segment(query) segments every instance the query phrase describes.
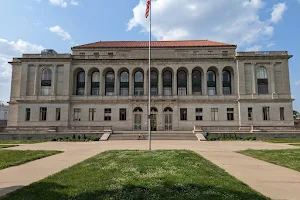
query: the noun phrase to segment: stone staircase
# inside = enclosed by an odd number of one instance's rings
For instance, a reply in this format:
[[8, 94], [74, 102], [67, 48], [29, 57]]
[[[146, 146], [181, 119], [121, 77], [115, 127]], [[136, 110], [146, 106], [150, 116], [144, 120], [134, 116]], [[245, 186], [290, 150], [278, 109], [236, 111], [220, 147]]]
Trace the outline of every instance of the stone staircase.
[[[197, 138], [193, 132], [191, 131], [155, 131], [151, 132], [151, 139], [154, 140], [197, 140]], [[148, 137], [148, 132], [146, 131], [114, 131], [113, 134], [110, 135], [109, 140], [138, 140], [139, 133], [140, 134], [142, 134], [147, 141]]]

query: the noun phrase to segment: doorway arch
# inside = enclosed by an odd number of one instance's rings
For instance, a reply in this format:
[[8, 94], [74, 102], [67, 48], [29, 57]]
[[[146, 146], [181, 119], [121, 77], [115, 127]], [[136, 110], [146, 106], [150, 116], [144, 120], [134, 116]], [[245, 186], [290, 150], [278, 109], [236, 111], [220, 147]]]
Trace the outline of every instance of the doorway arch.
[[167, 131], [171, 131], [172, 129], [172, 125], [173, 109], [170, 107], [166, 107], [164, 110], [163, 115], [164, 113], [164, 130]]
[[142, 108], [138, 107], [136, 107], [133, 111], [134, 119], [133, 130], [138, 131], [142, 130], [142, 116], [143, 112]]

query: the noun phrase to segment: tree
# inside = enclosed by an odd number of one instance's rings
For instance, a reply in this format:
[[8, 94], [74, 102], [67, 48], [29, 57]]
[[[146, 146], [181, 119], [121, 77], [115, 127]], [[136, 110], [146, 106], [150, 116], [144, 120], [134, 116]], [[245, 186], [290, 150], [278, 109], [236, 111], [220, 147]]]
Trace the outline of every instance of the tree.
[[295, 120], [297, 117], [298, 115], [299, 117], [300, 113], [297, 111], [293, 110], [293, 116]]

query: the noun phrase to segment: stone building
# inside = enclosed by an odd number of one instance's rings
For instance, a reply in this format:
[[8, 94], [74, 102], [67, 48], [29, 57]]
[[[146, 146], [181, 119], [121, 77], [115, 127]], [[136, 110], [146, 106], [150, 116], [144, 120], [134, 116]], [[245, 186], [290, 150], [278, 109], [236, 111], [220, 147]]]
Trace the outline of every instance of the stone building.
[[3, 104], [4, 103], [0, 103], [0, 121], [3, 120], [5, 121], [8, 120], [8, 106]]
[[[98, 42], [72, 47], [72, 54], [58, 54], [54, 51], [46, 50], [39, 54], [25, 54], [20, 58], [14, 58], [11, 63], [12, 71], [11, 98], [9, 104], [9, 114], [8, 127], [57, 127], [61, 129], [80, 127], [112, 126], [112, 130], [147, 130], [147, 110], [148, 88], [151, 87], [151, 112], [153, 116], [151, 120], [152, 130], [193, 130], [193, 126], [282, 126], [289, 127], [294, 126], [290, 85], [288, 60], [292, 57], [287, 51], [269, 52], [236, 52], [237, 46], [229, 44], [204, 40], [195, 40], [191, 41], [152, 41], [152, 66], [150, 74], [148, 70], [148, 41], [110, 41]], [[149, 73], [152, 81], [148, 82]]]

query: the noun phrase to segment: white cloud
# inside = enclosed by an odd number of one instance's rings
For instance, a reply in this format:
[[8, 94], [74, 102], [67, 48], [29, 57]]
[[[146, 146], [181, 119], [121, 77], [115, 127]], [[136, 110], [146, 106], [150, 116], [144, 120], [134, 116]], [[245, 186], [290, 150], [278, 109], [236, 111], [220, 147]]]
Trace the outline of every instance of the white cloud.
[[269, 48], [275, 45], [275, 43], [273, 42], [271, 42], [267, 44], [268, 49]]
[[300, 80], [297, 80], [299, 81], [295, 81], [297, 82], [295, 83], [297, 86], [300, 85]]
[[63, 8], [67, 7], [67, 5], [68, 5], [66, 1], [62, 0], [49, 0], [50, 3], [56, 6], [59, 6]]
[[50, 27], [49, 30], [54, 33], [55, 33], [61, 37], [64, 39], [62, 40], [72, 40], [72, 38], [70, 34], [66, 31], [61, 28], [60, 26], [56, 25], [57, 26]]
[[78, 6], [79, 4], [79, 2], [75, 0], [71, 0], [70, 3], [71, 5]]
[[[271, 17], [263, 21], [260, 16], [261, 11], [267, 4], [262, 0], [220, 0], [216, 1], [198, 0], [164, 0], [162, 1], [154, 1], [152, 4], [152, 34], [156, 39], [161, 40], [192, 39], [207, 39], [235, 44], [237, 44], [243, 48], [256, 46], [256, 48], [261, 45], [255, 45], [262, 43], [268, 44], [273, 35], [275, 23], [281, 19], [286, 7], [285, 3], [275, 5]], [[133, 10], [133, 16], [129, 21], [127, 25], [127, 30], [129, 31], [135, 28], [141, 29], [142, 32], [149, 32], [148, 19], [144, 18], [145, 10], [145, 0], [140, 0], [137, 6]]]
[[254, 45], [254, 46], [246, 48], [245, 52], [246, 51], [261, 51], [262, 47], [261, 45]]
[[282, 19], [284, 13], [287, 9], [286, 3], [279, 3], [273, 6], [273, 12], [271, 13], [271, 17], [270, 21], [276, 24], [277, 23]]
[[29, 42], [20, 39], [16, 41], [9, 41], [5, 39], [0, 38], [0, 90], [1, 92], [0, 101], [8, 102], [10, 94], [11, 78], [11, 65], [7, 63], [12, 60], [13, 57], [20, 57], [24, 53], [39, 53], [44, 47], [40, 45], [33, 44]]

